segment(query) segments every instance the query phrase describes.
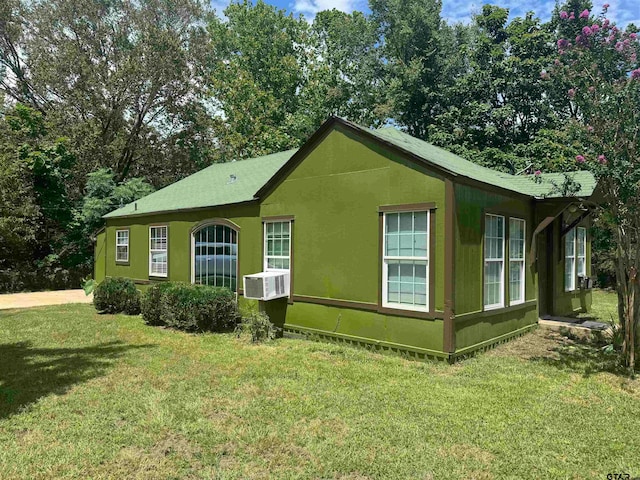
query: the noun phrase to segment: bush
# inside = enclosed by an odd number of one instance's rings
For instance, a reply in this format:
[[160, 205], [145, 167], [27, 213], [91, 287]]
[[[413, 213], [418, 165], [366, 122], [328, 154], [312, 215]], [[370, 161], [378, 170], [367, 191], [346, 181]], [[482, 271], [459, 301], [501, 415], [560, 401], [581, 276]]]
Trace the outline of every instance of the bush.
[[237, 326], [236, 331], [238, 338], [244, 334], [250, 335], [251, 341], [253, 343], [258, 343], [272, 340], [276, 338], [277, 330], [273, 323], [270, 320], [267, 314], [263, 312], [252, 312], [243, 318], [241, 323]]
[[217, 332], [233, 329], [239, 321], [240, 317], [234, 295], [229, 289], [225, 288], [177, 283], [173, 283], [162, 289], [160, 305], [161, 310], [160, 318], [167, 326], [185, 331], [194, 332], [212, 331]]
[[174, 284], [167, 282], [154, 283], [142, 296], [141, 301], [141, 313], [146, 324], [154, 326], [161, 326], [165, 325], [165, 320], [162, 305], [162, 296], [165, 291], [171, 288]]
[[140, 294], [132, 280], [126, 278], [114, 277], [108, 277], [95, 287], [93, 303], [98, 312], [111, 314], [123, 312], [130, 315], [136, 315], [140, 313]]

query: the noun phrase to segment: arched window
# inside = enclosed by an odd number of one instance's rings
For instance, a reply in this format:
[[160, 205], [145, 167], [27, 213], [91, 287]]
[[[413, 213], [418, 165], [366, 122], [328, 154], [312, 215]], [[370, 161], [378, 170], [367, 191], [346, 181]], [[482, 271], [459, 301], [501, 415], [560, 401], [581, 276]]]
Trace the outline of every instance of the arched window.
[[227, 224], [211, 223], [195, 229], [192, 234], [192, 283], [225, 287], [236, 293], [237, 290], [237, 257], [238, 231]]

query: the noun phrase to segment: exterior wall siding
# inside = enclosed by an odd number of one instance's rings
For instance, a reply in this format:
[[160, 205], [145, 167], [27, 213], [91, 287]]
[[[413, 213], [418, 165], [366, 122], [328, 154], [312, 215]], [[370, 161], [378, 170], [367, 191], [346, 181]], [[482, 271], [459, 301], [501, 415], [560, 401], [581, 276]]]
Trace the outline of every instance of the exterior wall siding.
[[[592, 302], [592, 293], [590, 289], [581, 289], [576, 285], [576, 289], [572, 291], [565, 291], [564, 284], [565, 239], [561, 236], [562, 222], [559, 217], [554, 223], [554, 243], [553, 274], [555, 277], [554, 286], [554, 299], [553, 314], [559, 316], [566, 316], [590, 311]], [[590, 224], [589, 220], [584, 220], [576, 226], [585, 227], [587, 231], [586, 254], [586, 262], [587, 276], [591, 276], [591, 238], [589, 230]]]
[[[531, 202], [465, 185], [455, 184], [456, 206], [455, 231], [455, 316], [454, 325], [456, 352], [463, 351], [468, 348], [499, 337], [508, 333], [537, 323], [537, 274], [534, 267], [529, 265], [528, 256], [535, 227], [533, 223], [533, 207]], [[525, 263], [525, 303], [514, 307], [509, 307], [508, 288], [508, 258], [505, 257], [504, 279], [505, 295], [505, 307], [484, 312], [483, 286], [484, 282], [484, 223], [487, 212], [505, 216], [505, 223], [511, 217], [520, 218], [526, 220]], [[508, 234], [505, 227], [506, 243], [508, 242]]]
[[[349, 132], [335, 128], [309, 154], [261, 203], [261, 217], [291, 215], [295, 217], [293, 238], [294, 262], [292, 277], [295, 295], [315, 299], [342, 300], [361, 303], [374, 310], [380, 301], [381, 277], [379, 226], [379, 206], [435, 202], [435, 250], [430, 253], [430, 268], [434, 269], [435, 310], [442, 313], [444, 302], [444, 180], [397, 155], [393, 155], [372, 143]], [[319, 305], [296, 300], [286, 310], [286, 327], [293, 330], [298, 327], [366, 339], [373, 343], [379, 341], [442, 352], [443, 331], [441, 319], [421, 319], [382, 314], [375, 311]]]

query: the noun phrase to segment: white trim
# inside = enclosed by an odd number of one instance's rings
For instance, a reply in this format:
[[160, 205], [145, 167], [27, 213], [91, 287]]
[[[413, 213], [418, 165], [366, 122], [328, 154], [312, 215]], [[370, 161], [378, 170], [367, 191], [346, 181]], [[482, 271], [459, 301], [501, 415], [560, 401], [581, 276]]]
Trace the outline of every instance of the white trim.
[[[164, 278], [168, 277], [168, 268], [169, 264], [168, 249], [169, 238], [168, 233], [168, 225], [164, 224], [165, 225], [159, 224], [161, 225], [150, 225], [149, 228], [149, 277], [162, 277]], [[152, 233], [152, 229], [157, 229], [160, 228], [165, 228], [166, 248], [164, 249], [151, 249]], [[161, 253], [164, 252], [166, 256], [166, 272], [163, 273], [153, 272], [152, 268], [153, 264], [153, 253]]]
[[[483, 279], [483, 310], [489, 310], [503, 308], [505, 305], [505, 225], [506, 221], [505, 216], [493, 214], [485, 214], [485, 225], [483, 239], [483, 258], [484, 262]], [[486, 255], [487, 223], [487, 217], [494, 217], [502, 219], [502, 230], [501, 234], [502, 246], [502, 256], [499, 258], [493, 258], [487, 259]], [[485, 304], [486, 296], [486, 269], [487, 263], [499, 263], [500, 267], [500, 273], [499, 277], [500, 281], [500, 287], [499, 291], [500, 295], [500, 301], [497, 303], [489, 304]]]
[[[511, 262], [520, 264], [521, 277], [520, 292], [520, 300], [512, 301], [511, 299], [511, 295], [509, 295], [510, 306], [520, 304], [525, 302], [526, 286], [525, 254], [526, 250], [526, 220], [515, 217], [509, 217], [509, 260], [508, 283], [509, 293], [511, 293], [511, 279], [510, 275], [511, 271]], [[522, 242], [522, 258], [513, 258], [511, 255], [511, 243], [512, 235], [511, 222], [521, 222], [523, 235]]]
[[[382, 307], [411, 311], [424, 312], [428, 312], [430, 303], [429, 292], [429, 288], [430, 248], [430, 223], [431, 219], [430, 210], [420, 210], [416, 211], [395, 211], [383, 213], [382, 244]], [[410, 213], [414, 214], [412, 218], [412, 234], [415, 233], [415, 214], [426, 213], [426, 254], [424, 257], [414, 256], [386, 256], [387, 222], [387, 215], [403, 214], [401, 213]], [[425, 307], [400, 303], [389, 302], [388, 297], [388, 273], [389, 261], [396, 261], [419, 262], [425, 264]]]
[[[115, 232], [115, 242], [116, 246], [115, 251], [115, 263], [129, 263], [129, 243], [130, 233], [129, 229], [117, 229]], [[126, 259], [118, 259], [118, 247], [126, 247]], [[118, 234], [121, 232], [126, 232], [126, 243], [119, 243]]]
[[[293, 237], [292, 236], [292, 220], [263, 220], [263, 271], [286, 272], [290, 272], [291, 268], [291, 253]], [[268, 249], [267, 224], [276, 224], [278, 223], [283, 224], [288, 224], [289, 232], [289, 246], [287, 255], [268, 255]], [[268, 259], [277, 259], [288, 260], [289, 268], [284, 268], [280, 269], [276, 268], [268, 267]]]

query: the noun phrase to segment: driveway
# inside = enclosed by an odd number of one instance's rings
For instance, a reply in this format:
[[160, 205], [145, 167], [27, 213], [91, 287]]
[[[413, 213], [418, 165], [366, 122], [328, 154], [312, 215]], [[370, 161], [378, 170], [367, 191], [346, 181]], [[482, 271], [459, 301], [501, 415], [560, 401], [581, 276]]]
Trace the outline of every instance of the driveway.
[[0, 295], [0, 310], [8, 309], [25, 308], [40, 306], [55, 305], [77, 303], [92, 303], [93, 295], [86, 296], [84, 290], [80, 289], [69, 290], [7, 294]]

